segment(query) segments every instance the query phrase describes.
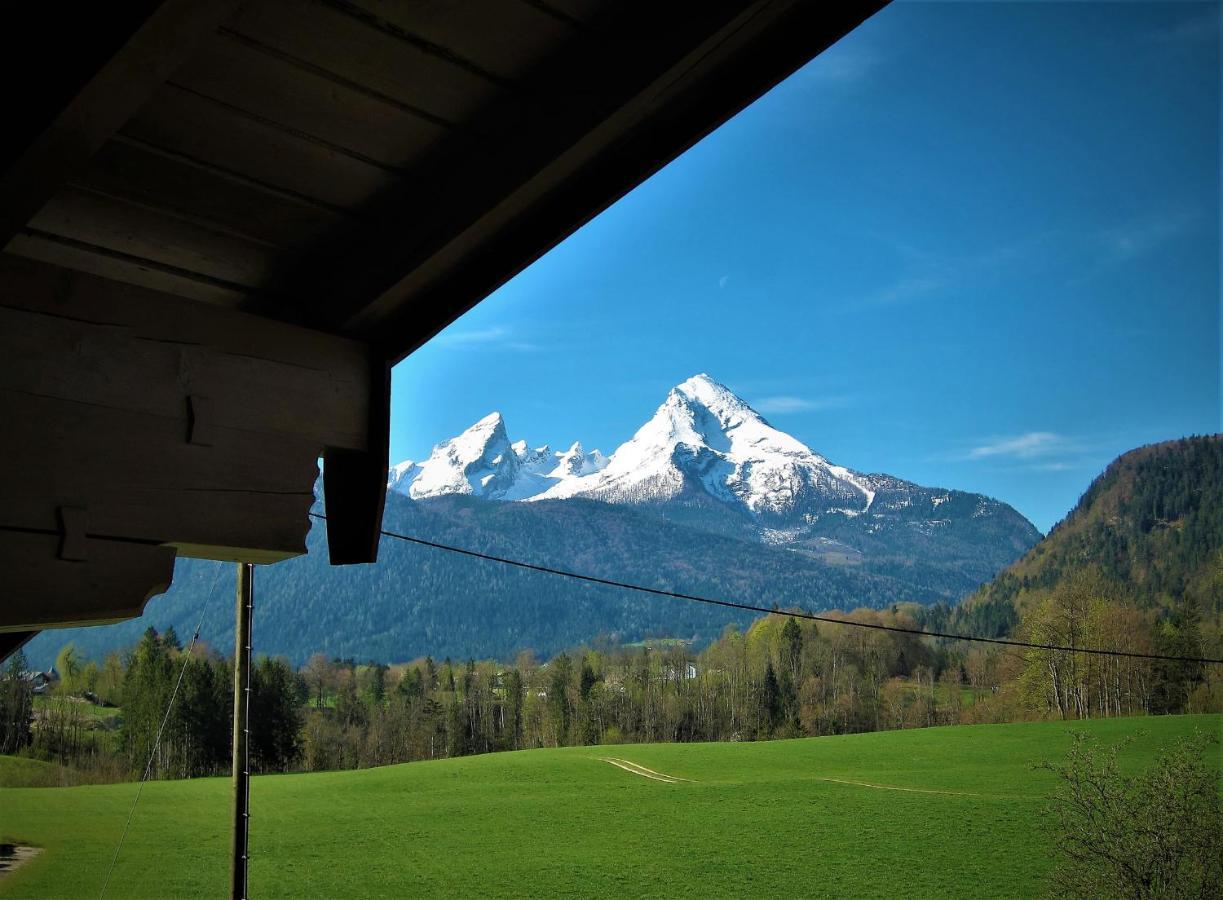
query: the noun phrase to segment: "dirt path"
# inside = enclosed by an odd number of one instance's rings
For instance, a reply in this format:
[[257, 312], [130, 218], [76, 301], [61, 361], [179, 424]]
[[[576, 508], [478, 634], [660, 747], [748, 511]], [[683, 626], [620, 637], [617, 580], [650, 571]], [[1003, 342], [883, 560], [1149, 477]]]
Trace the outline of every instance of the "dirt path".
[[669, 783], [695, 783], [691, 780], [660, 773], [624, 759], [611, 757], [599, 757], [598, 759], [630, 773], [653, 780]]
[[840, 784], [904, 792], [958, 796], [970, 796], [979, 797], [985, 795], [967, 792], [912, 788], [871, 783], [826, 777], [817, 777], [816, 780]]

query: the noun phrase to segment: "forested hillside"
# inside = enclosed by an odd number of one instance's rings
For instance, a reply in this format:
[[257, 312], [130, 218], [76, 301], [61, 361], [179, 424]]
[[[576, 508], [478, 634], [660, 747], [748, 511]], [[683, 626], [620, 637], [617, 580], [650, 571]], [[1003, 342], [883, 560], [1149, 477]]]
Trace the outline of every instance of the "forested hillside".
[[[309, 538], [309, 555], [257, 570], [254, 634], [258, 652], [286, 656], [297, 665], [319, 650], [331, 656], [396, 661], [423, 655], [506, 659], [527, 648], [546, 657], [604, 635], [628, 642], [652, 635], [668, 635], [705, 642], [718, 636], [727, 624], [747, 625], [753, 614], [603, 587], [516, 569], [384, 538], [376, 566], [329, 566], [323, 525], [317, 522]], [[799, 606], [809, 610], [882, 608], [901, 601], [928, 603], [959, 597], [963, 584], [939, 563], [913, 566], [905, 580], [854, 566], [834, 566], [800, 552], [683, 526], [634, 509], [580, 499], [532, 504], [509, 504], [457, 496], [415, 502], [391, 493], [387, 499], [386, 529], [516, 559], [649, 586], [767, 605]], [[209, 644], [227, 650], [232, 644], [233, 566], [183, 559], [176, 568], [174, 587], [164, 596], [152, 599], [143, 618], [111, 626], [43, 632], [25, 650], [32, 663], [46, 667], [69, 640], [91, 658], [134, 643], [146, 628], [174, 626], [179, 634], [191, 635], [206, 597], [213, 597], [202, 635]]]
[[1204, 613], [1217, 615], [1223, 608], [1223, 434], [1180, 439], [1142, 447], [1120, 456], [1092, 483], [1073, 510], [1050, 534], [975, 596], [967, 605], [1012, 603], [1022, 607], [1038, 593], [1053, 588], [1072, 573], [1087, 566], [1098, 568], [1104, 577], [1125, 587], [1139, 607], [1172, 610], [1185, 600], [1193, 601]]

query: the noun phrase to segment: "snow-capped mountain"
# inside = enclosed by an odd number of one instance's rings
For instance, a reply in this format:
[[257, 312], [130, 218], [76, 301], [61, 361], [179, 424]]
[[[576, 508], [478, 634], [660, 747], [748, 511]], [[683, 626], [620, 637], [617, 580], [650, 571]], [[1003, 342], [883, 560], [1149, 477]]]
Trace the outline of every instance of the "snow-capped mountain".
[[[699, 594], [823, 610], [959, 601], [1018, 559], [1040, 538], [1036, 529], [1010, 506], [977, 494], [920, 486], [891, 476], [860, 473], [834, 463], [773, 426], [725, 387], [700, 374], [673, 388], [652, 417], [609, 457], [576, 443], [563, 451], [511, 440], [501, 415], [493, 413], [433, 449], [425, 461], [405, 461], [390, 469], [384, 528], [438, 543], [618, 580]], [[326, 528], [314, 527], [309, 536], [310, 554], [272, 567], [261, 579], [262, 609], [308, 609], [312, 630], [277, 628], [275, 614], [261, 640], [267, 650], [303, 660], [315, 650], [361, 658], [406, 659], [427, 653], [465, 658], [507, 657], [526, 646], [548, 655], [607, 634], [630, 642], [654, 633], [716, 637], [728, 623], [746, 624], [750, 615], [719, 607], [656, 602], [653, 598], [510, 568], [474, 564], [467, 558], [385, 540], [377, 566], [333, 567], [327, 563]], [[214, 576], [203, 561], [183, 560], [175, 573], [176, 628], [205, 600]], [[141, 620], [114, 626], [123, 637], [93, 653], [124, 646], [139, 635]], [[36, 650], [52, 659], [63, 637]]]
[[876, 494], [868, 478], [831, 463], [788, 434], [774, 428], [740, 398], [702, 373], [673, 388], [652, 418], [612, 455], [607, 466], [597, 473], [555, 485], [533, 499], [557, 499], [580, 496], [620, 503], [661, 503], [701, 492], [763, 520], [792, 517], [796, 512], [818, 515], [826, 512], [863, 513], [870, 508]]
[[597, 472], [608, 463], [607, 458], [597, 450], [586, 453], [577, 441], [565, 452], [552, 452], [548, 446], [532, 448], [524, 441], [509, 442], [503, 417], [495, 412], [474, 424], [458, 436], [435, 446], [429, 458], [421, 464], [408, 460], [391, 467], [387, 487], [416, 500], [454, 494], [470, 495], [498, 500], [526, 500], [543, 494], [552, 488]]
[[652, 417], [609, 457], [575, 443], [564, 453], [509, 440], [502, 417], [495, 413], [481, 420], [459, 436], [436, 446], [425, 463], [404, 462], [392, 468], [388, 487], [416, 500], [459, 494], [504, 501], [561, 501], [576, 498], [647, 508], [672, 519], [721, 533], [748, 534], [765, 543], [788, 546], [842, 564], [855, 565], [874, 552], [897, 558], [923, 552], [931, 541], [1003, 542], [1007, 551], [1027, 549], [1040, 534], [1010, 506], [980, 495], [922, 486], [887, 475], [861, 473], [834, 463], [790, 435], [775, 428], [744, 401], [707, 375], [699, 374], [674, 387]]

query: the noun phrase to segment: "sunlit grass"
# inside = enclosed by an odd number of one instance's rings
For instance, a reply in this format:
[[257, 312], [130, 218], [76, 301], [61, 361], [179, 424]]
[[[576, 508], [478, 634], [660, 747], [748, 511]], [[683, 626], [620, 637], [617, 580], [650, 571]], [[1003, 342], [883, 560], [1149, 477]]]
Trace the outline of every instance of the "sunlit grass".
[[[253, 783], [251, 891], [255, 897], [690, 896], [1030, 896], [1039, 893], [1049, 865], [1050, 840], [1040, 827], [1039, 811], [1052, 785], [1050, 773], [1032, 770], [1034, 763], [1063, 754], [1071, 728], [1087, 730], [1110, 742], [1145, 731], [1125, 753], [1126, 766], [1149, 763], [1158, 747], [1197, 728], [1220, 732], [1223, 716], [1200, 716], [955, 727], [751, 744], [628, 745], [505, 753], [352, 772], [259, 777]], [[227, 889], [230, 786], [226, 778], [148, 784], [108, 893], [115, 897], [224, 896]], [[48, 850], [21, 870], [0, 880], [0, 897], [96, 897], [135, 790], [134, 784], [71, 788], [7, 789], [0, 793], [0, 839], [42, 845]], [[668, 784], [631, 774], [599, 760], [610, 754], [693, 783]]]

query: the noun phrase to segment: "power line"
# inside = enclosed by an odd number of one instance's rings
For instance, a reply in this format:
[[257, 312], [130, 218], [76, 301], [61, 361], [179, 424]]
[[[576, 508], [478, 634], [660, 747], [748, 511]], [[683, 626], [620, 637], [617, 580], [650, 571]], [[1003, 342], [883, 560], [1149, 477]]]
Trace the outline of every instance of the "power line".
[[205, 598], [197, 625], [187, 648], [182, 652], [183, 662], [158, 730], [154, 743], [126, 821], [114, 853], [99, 895], [99, 900], [103, 900], [145, 784], [150, 777], [152, 766], [160, 745], [164, 730], [168, 721], [194, 647], [199, 638], [202, 626], [212, 598], [219, 583], [224, 567], [219, 565], [209, 591]]
[[[381, 535], [415, 544], [509, 566], [605, 586], [734, 609], [787, 616], [819, 622], [890, 632], [1049, 651], [1072, 652], [1096, 655], [1209, 664], [1223, 664], [1223, 659], [1165, 655], [1097, 648], [1086, 648], [1029, 642], [999, 638], [989, 638], [907, 628], [898, 626], [850, 621], [804, 612], [792, 612], [740, 602], [706, 597], [644, 586], [510, 559], [385, 530], [380, 530]], [[310, 512], [310, 517], [326, 521], [326, 515]]]

